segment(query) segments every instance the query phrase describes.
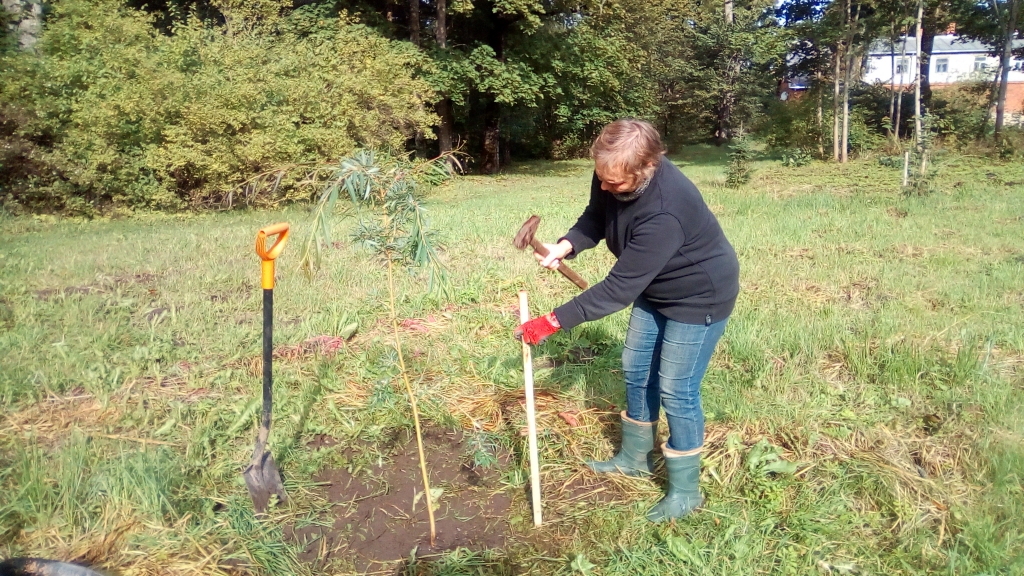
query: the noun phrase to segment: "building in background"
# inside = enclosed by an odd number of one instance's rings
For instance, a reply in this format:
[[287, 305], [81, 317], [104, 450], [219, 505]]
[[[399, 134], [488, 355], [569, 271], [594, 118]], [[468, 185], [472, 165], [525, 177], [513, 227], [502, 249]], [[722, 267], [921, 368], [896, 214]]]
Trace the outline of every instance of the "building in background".
[[[977, 81], [992, 81], [999, 67], [999, 58], [990, 55], [991, 48], [980, 42], [962, 39], [954, 34], [935, 35], [930, 61], [929, 81], [932, 88], [936, 89], [962, 82]], [[862, 81], [869, 83], [878, 83], [887, 86], [894, 84], [897, 89], [908, 89], [914, 86], [918, 61], [916, 37], [908, 37], [894, 44], [886, 40], [875, 42], [869, 51]], [[1024, 60], [1012, 59], [1010, 65], [1010, 70], [1007, 87], [1006, 112], [1020, 116], [1024, 110]], [[1024, 46], [1024, 40], [1017, 40], [1014, 44], [1015, 49]]]

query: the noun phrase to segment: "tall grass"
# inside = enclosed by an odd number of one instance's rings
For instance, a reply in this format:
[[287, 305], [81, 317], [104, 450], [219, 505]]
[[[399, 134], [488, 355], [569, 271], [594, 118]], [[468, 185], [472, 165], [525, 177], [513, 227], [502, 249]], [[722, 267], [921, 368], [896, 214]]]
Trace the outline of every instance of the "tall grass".
[[[704, 383], [708, 441], [702, 485], [709, 499], [703, 512], [669, 526], [650, 526], [642, 515], [661, 493], [660, 480], [598, 479], [580, 471], [583, 460], [615, 449], [614, 409], [625, 403], [618, 359], [628, 317], [624, 312], [554, 337], [535, 351], [539, 397], [546, 525], [533, 532], [525, 493], [523, 417], [515, 398], [522, 379], [518, 346], [511, 338], [516, 290], [527, 288], [536, 314], [572, 298], [575, 288], [511, 246], [512, 235], [531, 212], [543, 216], [539, 237], [553, 241], [570, 226], [585, 204], [590, 171], [586, 162], [528, 163], [498, 177], [464, 177], [435, 191], [428, 204], [453, 289], [448, 301], [426, 291], [428, 279], [415, 271], [396, 273], [398, 316], [426, 329], [403, 328], [404, 357], [416, 382], [423, 417], [445, 426], [478, 424], [478, 446], [507, 446], [515, 455], [502, 479], [513, 498], [509, 544], [501, 551], [453, 553], [407, 567], [417, 574], [514, 573], [663, 574], [669, 568], [696, 574], [770, 573], [1011, 574], [1024, 570], [1021, 479], [1024, 427], [1024, 210], [1024, 167], [953, 156], [941, 160], [931, 196], [901, 196], [899, 173], [865, 158], [843, 166], [816, 163], [796, 169], [758, 160], [749, 185], [725, 188], [726, 157], [713, 148], [687, 148], [673, 158], [703, 191], [741, 258], [741, 298]], [[337, 356], [306, 354], [276, 362], [274, 451], [295, 501], [265, 522], [252, 517], [240, 477], [256, 421], [260, 304], [252, 235], [261, 225], [278, 220], [307, 221], [304, 209], [244, 212], [87, 221], [0, 217], [7, 236], [0, 253], [0, 555], [42, 555], [90, 561], [131, 574], [246, 571], [265, 574], [347, 572], [352, 563], [305, 564], [285, 526], [333, 522], [313, 479], [318, 470], [336, 465], [363, 472], [389, 459], [394, 430], [412, 428], [390, 334], [386, 269], [339, 231], [320, 274], [307, 281], [286, 251], [276, 291], [277, 342], [286, 347], [358, 322], [359, 331]], [[763, 438], [778, 456], [798, 464], [794, 475], [769, 473], [750, 456]], [[613, 259], [600, 248], [579, 257], [573, 266], [594, 283], [606, 273]], [[340, 440], [333, 448], [313, 448], [307, 443], [320, 433]], [[557, 416], [562, 411], [578, 412], [578, 428]]]

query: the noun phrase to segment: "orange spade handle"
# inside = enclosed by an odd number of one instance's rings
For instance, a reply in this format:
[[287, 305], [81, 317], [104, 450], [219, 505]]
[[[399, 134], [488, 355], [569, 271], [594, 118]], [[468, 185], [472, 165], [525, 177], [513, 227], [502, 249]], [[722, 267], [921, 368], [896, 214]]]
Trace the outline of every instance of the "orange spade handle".
[[[287, 242], [289, 231], [289, 223], [283, 222], [262, 228], [258, 232], [256, 240], [256, 252], [262, 260], [261, 266], [262, 270], [261, 284], [263, 289], [274, 289], [274, 261], [279, 255]], [[277, 236], [276, 240], [271, 247], [267, 249], [267, 238]]]

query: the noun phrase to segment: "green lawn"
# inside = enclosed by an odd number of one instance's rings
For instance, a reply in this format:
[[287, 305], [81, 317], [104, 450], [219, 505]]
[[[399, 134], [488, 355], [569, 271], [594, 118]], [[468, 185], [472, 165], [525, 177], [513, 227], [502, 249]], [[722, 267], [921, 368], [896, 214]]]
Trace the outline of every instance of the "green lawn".
[[[404, 567], [416, 574], [562, 573], [607, 574], [1021, 574], [1024, 563], [1024, 166], [953, 154], [940, 159], [932, 194], [910, 197], [899, 193], [900, 171], [869, 160], [791, 168], [760, 161], [751, 183], [736, 191], [723, 187], [726, 159], [719, 149], [694, 147], [673, 158], [703, 192], [742, 260], [742, 295], [703, 385], [708, 431], [702, 482], [708, 500], [701, 512], [670, 525], [650, 525], [642, 515], [660, 496], [662, 479], [602, 479], [581, 471], [583, 459], [611, 454], [624, 395], [619, 361], [627, 311], [554, 337], [535, 351], [538, 387], [544, 391], [540, 420], [546, 523], [534, 530], [527, 500], [522, 411], [514, 400], [523, 383], [519, 344], [511, 338], [519, 288], [530, 291], [532, 314], [544, 313], [574, 295], [575, 287], [511, 246], [512, 235], [532, 212], [543, 216], [539, 236], [552, 242], [572, 224], [587, 200], [590, 172], [585, 161], [525, 163], [498, 177], [466, 176], [433, 191], [428, 204], [453, 290], [447, 300], [429, 292], [422, 272], [399, 274], [399, 317], [408, 320], [403, 344], [424, 415], [435, 427], [465, 427], [475, 451], [512, 455], [493, 464], [501, 492], [512, 499], [504, 548], [426, 556]], [[386, 268], [341, 233], [320, 274], [309, 280], [298, 269], [299, 242], [310, 228], [304, 207], [271, 212], [251, 211], [90, 221], [0, 216], [0, 517], [0, 557], [33, 555], [82, 560], [128, 575], [196, 573], [333, 574], [353, 571], [351, 554], [311, 555], [292, 530], [333, 524], [318, 472], [336, 467], [367, 475], [393, 458], [396, 432], [412, 426], [388, 326]], [[288, 347], [358, 322], [359, 330], [338, 356], [302, 355], [275, 364], [275, 420], [271, 441], [292, 501], [265, 520], [254, 519], [240, 472], [250, 455], [256, 414], [261, 298], [253, 241], [257, 228], [279, 220], [292, 221], [296, 240], [279, 260], [275, 343]], [[600, 247], [573, 262], [580, 274], [596, 283], [613, 261]], [[779, 459], [797, 463], [795, 474], [774, 474]], [[557, 412], [576, 414], [574, 427]]]

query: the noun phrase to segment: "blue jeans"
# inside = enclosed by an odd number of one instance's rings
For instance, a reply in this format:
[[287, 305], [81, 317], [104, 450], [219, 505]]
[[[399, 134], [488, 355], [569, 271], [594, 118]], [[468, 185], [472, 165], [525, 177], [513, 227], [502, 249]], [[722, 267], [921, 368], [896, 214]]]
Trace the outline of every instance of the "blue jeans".
[[668, 447], [673, 450], [686, 451], [702, 447], [704, 440], [704, 417], [701, 404], [700, 386], [713, 352], [726, 327], [729, 318], [707, 325], [686, 324], [669, 319], [655, 310], [642, 296], [634, 303], [622, 357], [623, 368], [626, 382], [627, 417], [642, 422], [658, 421], [661, 407], [665, 411], [670, 433]]

